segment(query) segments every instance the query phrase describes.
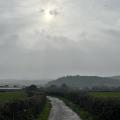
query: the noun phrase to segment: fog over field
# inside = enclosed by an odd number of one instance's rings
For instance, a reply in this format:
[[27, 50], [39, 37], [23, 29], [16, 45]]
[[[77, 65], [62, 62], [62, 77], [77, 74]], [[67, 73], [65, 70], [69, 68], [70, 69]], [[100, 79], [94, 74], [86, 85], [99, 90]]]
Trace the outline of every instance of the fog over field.
[[120, 63], [119, 65], [120, 57], [120, 0], [0, 0], [0, 79], [25, 79], [56, 78], [65, 75], [70, 74], [93, 75], [100, 75], [104, 76], [115, 75], [120, 75]]

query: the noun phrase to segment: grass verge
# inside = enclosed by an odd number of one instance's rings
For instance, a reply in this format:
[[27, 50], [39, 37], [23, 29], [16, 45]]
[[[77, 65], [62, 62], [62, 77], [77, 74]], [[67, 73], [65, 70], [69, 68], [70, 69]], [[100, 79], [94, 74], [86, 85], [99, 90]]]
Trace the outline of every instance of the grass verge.
[[68, 106], [75, 112], [79, 115], [82, 120], [97, 120], [97, 117], [96, 117], [92, 115], [87, 111], [81, 108], [75, 104], [64, 98], [59, 98], [62, 99], [64, 101], [67, 106]]
[[37, 120], [48, 120], [48, 119], [50, 112], [51, 108], [51, 104], [49, 100], [47, 100], [44, 108], [41, 114], [39, 115]]

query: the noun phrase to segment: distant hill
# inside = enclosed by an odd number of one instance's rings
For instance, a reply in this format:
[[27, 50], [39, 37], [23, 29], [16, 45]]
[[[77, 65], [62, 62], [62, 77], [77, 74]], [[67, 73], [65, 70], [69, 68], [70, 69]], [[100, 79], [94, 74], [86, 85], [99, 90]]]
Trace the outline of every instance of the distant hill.
[[47, 86], [53, 85], [60, 86], [63, 84], [65, 84], [70, 87], [75, 88], [83, 88], [88, 87], [90, 88], [96, 86], [105, 86], [112, 87], [116, 87], [120, 86], [120, 80], [109, 78], [94, 76], [82, 76], [76, 75], [78, 76], [68, 76], [59, 78], [56, 80], [52, 81], [47, 84]]
[[120, 80], [120, 76], [114, 76], [110, 77], [107, 77], [115, 80]]

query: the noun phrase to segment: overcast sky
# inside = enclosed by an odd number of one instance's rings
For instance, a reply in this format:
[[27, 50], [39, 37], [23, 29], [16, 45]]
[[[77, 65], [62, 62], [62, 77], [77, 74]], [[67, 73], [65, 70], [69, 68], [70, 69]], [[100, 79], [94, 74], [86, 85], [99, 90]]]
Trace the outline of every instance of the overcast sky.
[[55, 78], [66, 75], [76, 74], [83, 75], [120, 75], [120, 0], [0, 0], [0, 78], [29, 79]]

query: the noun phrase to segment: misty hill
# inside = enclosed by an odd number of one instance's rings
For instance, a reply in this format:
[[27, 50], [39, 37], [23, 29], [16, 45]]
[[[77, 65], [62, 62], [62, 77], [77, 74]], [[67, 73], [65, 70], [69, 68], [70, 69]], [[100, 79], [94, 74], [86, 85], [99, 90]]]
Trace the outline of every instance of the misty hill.
[[48, 86], [52, 85], [61, 86], [63, 84], [65, 84], [70, 87], [77, 88], [75, 87], [80, 88], [90, 87], [89, 88], [96, 86], [105, 86], [112, 87], [116, 87], [120, 86], [120, 80], [113, 79], [109, 78], [102, 77], [92, 76], [65, 76], [67, 77], [62, 77], [57, 79], [57, 80], [52, 81], [48, 83]]
[[120, 76], [111, 76], [113, 77], [108, 77], [115, 80], [120, 80]]

